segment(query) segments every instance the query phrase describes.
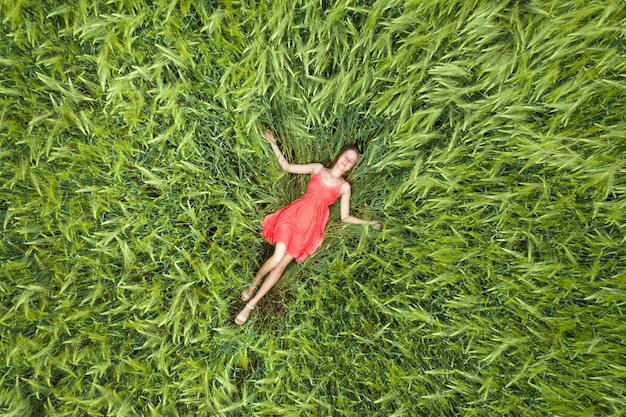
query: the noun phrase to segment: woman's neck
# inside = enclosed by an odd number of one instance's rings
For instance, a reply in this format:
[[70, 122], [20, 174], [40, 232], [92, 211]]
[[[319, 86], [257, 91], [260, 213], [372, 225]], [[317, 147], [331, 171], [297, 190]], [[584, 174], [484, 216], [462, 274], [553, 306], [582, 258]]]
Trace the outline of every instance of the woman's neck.
[[339, 168], [336, 165], [329, 169], [330, 178], [338, 180], [343, 179], [343, 174]]

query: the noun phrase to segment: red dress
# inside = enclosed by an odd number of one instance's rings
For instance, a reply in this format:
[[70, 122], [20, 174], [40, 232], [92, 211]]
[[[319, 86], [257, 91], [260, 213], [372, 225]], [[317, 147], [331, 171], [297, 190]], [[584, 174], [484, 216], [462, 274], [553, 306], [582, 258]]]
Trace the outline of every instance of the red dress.
[[323, 182], [320, 171], [312, 176], [308, 184], [306, 193], [298, 199], [290, 203], [274, 213], [267, 215], [261, 223], [261, 236], [265, 238], [274, 246], [277, 242], [283, 242], [287, 247], [286, 252], [294, 257], [297, 262], [301, 262], [318, 248], [322, 242], [323, 232], [329, 216], [329, 206], [335, 202], [339, 195], [341, 184], [334, 186], [328, 186]]

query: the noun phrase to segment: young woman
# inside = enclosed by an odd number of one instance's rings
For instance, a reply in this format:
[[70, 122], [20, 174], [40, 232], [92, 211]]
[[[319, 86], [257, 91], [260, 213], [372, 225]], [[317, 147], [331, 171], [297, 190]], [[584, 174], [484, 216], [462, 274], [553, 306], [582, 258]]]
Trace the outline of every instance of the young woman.
[[[379, 230], [383, 225], [378, 221], [366, 221], [349, 215], [351, 187], [344, 177], [358, 161], [359, 151], [355, 144], [344, 146], [328, 168], [320, 163], [313, 163], [302, 165], [288, 163], [275, 142], [272, 131], [268, 128], [264, 131], [264, 137], [269, 143], [282, 169], [287, 172], [295, 174], [307, 174], [311, 175], [305, 195], [290, 203], [274, 213], [267, 215], [261, 223], [262, 228], [261, 235], [276, 247], [273, 255], [263, 264], [255, 276], [252, 283], [243, 290], [240, 297], [247, 304], [236, 317], [235, 322], [240, 325], [245, 323], [249, 315], [259, 301], [276, 283], [289, 263], [293, 260], [301, 262], [315, 251], [322, 243], [323, 233], [329, 214], [329, 207], [340, 197], [340, 215], [343, 222], [355, 224], [368, 224]], [[268, 275], [255, 295], [254, 291], [266, 275]]]

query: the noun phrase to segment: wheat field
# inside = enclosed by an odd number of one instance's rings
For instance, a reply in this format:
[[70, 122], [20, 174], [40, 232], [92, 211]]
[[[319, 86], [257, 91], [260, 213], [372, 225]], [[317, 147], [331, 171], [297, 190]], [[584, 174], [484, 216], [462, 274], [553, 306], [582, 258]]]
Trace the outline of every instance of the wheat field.
[[[85, 0], [71, 1], [0, 0], [0, 412], [5, 416], [617, 416], [626, 415], [626, 197], [626, 7], [623, 1], [548, 0], [206, 1]], [[383, 230], [340, 223], [337, 206], [333, 207], [322, 248], [303, 263], [291, 265], [243, 328], [232, 323], [243, 304], [237, 296], [273, 249], [259, 237], [260, 219], [304, 193], [307, 178], [283, 173], [261, 133], [270, 125], [286, 158], [295, 163], [327, 160], [346, 142], [358, 142], [364, 153], [351, 175], [353, 215], [385, 222]]]

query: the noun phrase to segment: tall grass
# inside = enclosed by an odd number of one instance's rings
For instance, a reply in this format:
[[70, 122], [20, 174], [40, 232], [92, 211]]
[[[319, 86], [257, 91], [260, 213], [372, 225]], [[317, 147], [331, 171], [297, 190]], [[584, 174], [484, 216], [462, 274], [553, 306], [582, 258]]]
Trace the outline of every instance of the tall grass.
[[[71, 415], [162, 416], [220, 415], [541, 416], [619, 416], [625, 414], [625, 219], [626, 12], [622, 2], [540, 1], [236, 1], [72, 1], [0, 1], [0, 234], [0, 411], [8, 416]], [[359, 217], [385, 219], [383, 231], [341, 224], [334, 208], [323, 248], [305, 263], [291, 266], [243, 329], [231, 324], [241, 305], [237, 295], [272, 249], [258, 237], [260, 219], [302, 193], [307, 179], [281, 173], [261, 135], [264, 125], [272, 126], [287, 157], [294, 162], [329, 159], [344, 142], [357, 141], [365, 151], [353, 175], [352, 211]]]

